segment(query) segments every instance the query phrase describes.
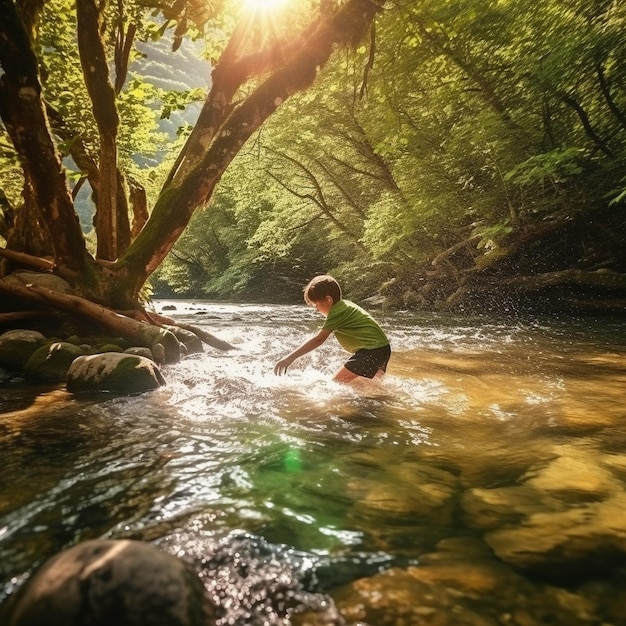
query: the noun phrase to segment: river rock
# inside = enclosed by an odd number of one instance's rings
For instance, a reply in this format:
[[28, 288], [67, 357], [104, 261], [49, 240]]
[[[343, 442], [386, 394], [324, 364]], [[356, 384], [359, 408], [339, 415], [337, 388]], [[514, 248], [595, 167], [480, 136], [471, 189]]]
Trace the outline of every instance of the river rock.
[[155, 349], [158, 344], [163, 348], [164, 354], [163, 362], [167, 364], [177, 363], [181, 357], [181, 343], [173, 333], [165, 328], [147, 325], [143, 325], [147, 328], [144, 329], [146, 342], [144, 345], [149, 346], [156, 357]]
[[24, 366], [36, 350], [46, 343], [46, 337], [37, 331], [27, 330], [11, 330], [0, 335], [0, 366], [10, 370], [22, 370]]
[[536, 513], [527, 517], [521, 525], [510, 528], [504, 528], [486, 534], [485, 541], [499, 558], [523, 570], [530, 570], [548, 580], [555, 574], [573, 579], [596, 570], [605, 575], [626, 559], [626, 495], [622, 491], [605, 500], [556, 511]]
[[379, 626], [478, 626], [493, 626], [497, 624], [508, 624], [520, 626], [542, 626], [546, 624], [562, 624], [575, 625], [604, 623], [597, 617], [604, 609], [605, 597], [597, 604], [581, 596], [563, 589], [531, 583], [494, 559], [478, 559], [471, 563], [465, 560], [452, 559], [435, 560], [430, 565], [391, 569], [367, 578], [358, 579], [333, 594], [337, 607], [349, 624], [369, 624]]
[[[485, 626], [495, 623], [474, 612], [464, 600], [457, 586], [459, 579], [465, 580], [460, 570], [448, 576], [441, 572], [434, 581], [428, 574], [429, 568], [403, 570], [394, 568], [369, 578], [359, 579], [337, 593], [334, 598], [338, 608], [348, 623], [362, 623], [380, 626], [421, 626], [425, 624], [431, 624], [435, 626]], [[462, 620], [457, 621], [457, 615], [462, 615]], [[465, 576], [474, 576], [466, 571]]]
[[5, 283], [14, 284], [18, 286], [31, 285], [48, 289], [57, 292], [67, 294], [71, 293], [71, 289], [68, 283], [57, 275], [44, 272], [36, 272], [25, 270], [19, 270], [7, 275], [4, 279]]
[[466, 490], [463, 494], [461, 500], [464, 518], [469, 527], [484, 530], [494, 530], [501, 527], [514, 525], [522, 522], [525, 517], [535, 512], [546, 510], [546, 506], [542, 503], [541, 495], [535, 490], [526, 486], [522, 487], [506, 487], [489, 489], [485, 488], [475, 488]]
[[526, 484], [553, 497], [557, 497], [576, 502], [595, 502], [621, 489], [622, 484], [609, 469], [602, 466], [599, 462], [602, 456], [596, 452], [591, 453], [573, 446], [559, 446], [555, 448], [559, 455], [542, 468], [533, 473], [529, 473]]
[[[366, 476], [352, 478], [347, 487], [355, 502], [352, 514], [358, 517], [392, 511], [399, 516], [408, 516], [426, 521], [430, 524], [446, 525], [451, 523], [456, 507], [455, 498], [458, 491], [458, 479], [447, 471], [418, 464], [405, 463], [401, 466], [394, 464], [394, 459], [390, 458], [384, 464], [386, 469], [384, 478]], [[368, 462], [375, 463], [374, 458], [369, 459], [366, 455], [354, 455], [364, 463]]]
[[594, 570], [606, 574], [626, 558], [626, 492], [604, 456], [596, 451], [574, 446], [556, 446], [552, 449], [556, 454], [549, 462], [528, 472], [522, 483], [516, 486], [491, 489], [472, 489], [465, 492], [462, 498], [464, 516], [469, 526], [486, 531], [484, 540], [498, 557], [518, 569], [528, 571], [547, 580], [557, 575], [574, 580], [579, 576]]
[[66, 380], [67, 373], [72, 362], [78, 357], [85, 354], [82, 348], [68, 342], [56, 342], [51, 344], [43, 346], [36, 350], [24, 366], [24, 374], [27, 380], [39, 382], [62, 382]]
[[43, 564], [25, 584], [18, 594], [9, 615], [8, 626], [209, 626], [216, 623], [215, 611], [198, 576], [187, 563], [149, 544], [136, 541], [94, 540], [79, 544], [55, 556]]
[[151, 360], [141, 356], [122, 353], [106, 353], [78, 357], [72, 363], [67, 374], [67, 389], [72, 392], [89, 391], [108, 391], [127, 394], [143, 392], [155, 389], [166, 383], [156, 364]]
[[176, 337], [186, 349], [188, 354], [203, 352], [203, 344], [201, 339], [194, 333], [188, 330], [172, 325], [165, 325], [164, 327], [175, 335]]
[[165, 364], [166, 360], [166, 351], [164, 346], [160, 343], [156, 343], [151, 346], [150, 350], [153, 356], [152, 360], [156, 362], [157, 364], [161, 365]]
[[153, 361], [157, 361], [156, 360], [152, 352], [149, 348], [145, 347], [137, 346], [139, 347], [131, 347], [124, 350], [124, 354], [131, 354], [144, 357]]

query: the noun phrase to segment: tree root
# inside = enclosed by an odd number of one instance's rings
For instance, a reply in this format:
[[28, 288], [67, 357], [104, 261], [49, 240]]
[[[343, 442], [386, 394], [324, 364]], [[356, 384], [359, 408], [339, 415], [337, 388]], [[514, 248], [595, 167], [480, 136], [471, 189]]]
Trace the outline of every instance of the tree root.
[[[133, 345], [151, 348], [159, 342], [165, 347], [165, 361], [169, 363], [176, 362], [180, 359], [180, 343], [174, 334], [163, 326], [167, 325], [179, 327], [193, 333], [204, 343], [222, 351], [237, 349], [232, 345], [197, 327], [187, 324], [183, 324], [166, 317], [140, 309], [122, 312], [117, 312], [78, 296], [60, 292], [30, 283], [11, 281], [0, 279], [0, 291], [18, 299], [89, 320], [110, 332], [125, 339]], [[35, 310], [8, 312], [1, 314], [0, 321], [9, 322], [37, 318], [51, 314], [48, 310]]]
[[50, 307], [94, 322], [108, 331], [125, 339], [135, 346], [142, 346], [150, 348], [159, 343], [165, 347], [165, 363], [177, 362], [180, 358], [180, 344], [177, 338], [170, 332], [160, 327], [137, 321], [75, 295], [65, 294], [31, 284], [20, 285], [0, 279], [0, 291], [27, 301]]

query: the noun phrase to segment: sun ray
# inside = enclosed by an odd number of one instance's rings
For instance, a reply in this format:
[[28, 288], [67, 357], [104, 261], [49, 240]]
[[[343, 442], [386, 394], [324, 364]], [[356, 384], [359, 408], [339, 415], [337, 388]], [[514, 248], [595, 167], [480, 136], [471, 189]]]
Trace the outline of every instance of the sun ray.
[[288, 1], [286, 0], [244, 0], [244, 4], [245, 8], [252, 11], [256, 11], [271, 12], [279, 9], [283, 5]]

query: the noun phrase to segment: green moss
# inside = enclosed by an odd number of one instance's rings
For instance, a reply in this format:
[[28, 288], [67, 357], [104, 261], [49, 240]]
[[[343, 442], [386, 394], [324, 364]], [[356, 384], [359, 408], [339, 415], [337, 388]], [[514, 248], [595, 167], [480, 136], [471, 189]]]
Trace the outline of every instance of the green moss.
[[63, 382], [66, 378], [67, 372], [71, 364], [76, 358], [85, 353], [80, 348], [68, 342], [54, 342], [45, 345], [36, 350], [24, 366], [24, 372], [25, 376], [28, 380], [40, 382]]
[[0, 366], [10, 370], [21, 370], [36, 350], [37, 350], [47, 341], [45, 337], [39, 333], [24, 331], [10, 331], [0, 336]]
[[98, 353], [119, 352], [123, 352], [123, 350], [120, 346], [113, 343], [104, 343], [96, 345], [93, 349], [93, 353]]
[[161, 373], [152, 361], [142, 357], [126, 354], [113, 354], [109, 353], [89, 356], [77, 359], [68, 372], [67, 381], [67, 389], [72, 392], [95, 391], [104, 391], [125, 394], [133, 394], [155, 389], [166, 382]]
[[156, 379], [154, 374], [159, 370], [153, 370], [145, 364], [144, 360], [138, 357], [125, 359], [119, 363], [107, 378], [108, 382], [107, 386], [112, 390], [124, 393], [133, 393], [155, 389], [165, 382], [161, 378], [159, 380], [160, 372]]

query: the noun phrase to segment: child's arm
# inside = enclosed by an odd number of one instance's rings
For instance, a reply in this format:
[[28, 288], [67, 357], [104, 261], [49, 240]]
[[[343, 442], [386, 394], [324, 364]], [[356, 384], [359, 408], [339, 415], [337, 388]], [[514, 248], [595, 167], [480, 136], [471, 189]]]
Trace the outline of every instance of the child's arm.
[[281, 375], [285, 373], [290, 365], [298, 358], [322, 345], [330, 335], [332, 331], [322, 329], [316, 336], [315, 336], [304, 343], [298, 348], [278, 362], [274, 368], [274, 373], [277, 375]]

